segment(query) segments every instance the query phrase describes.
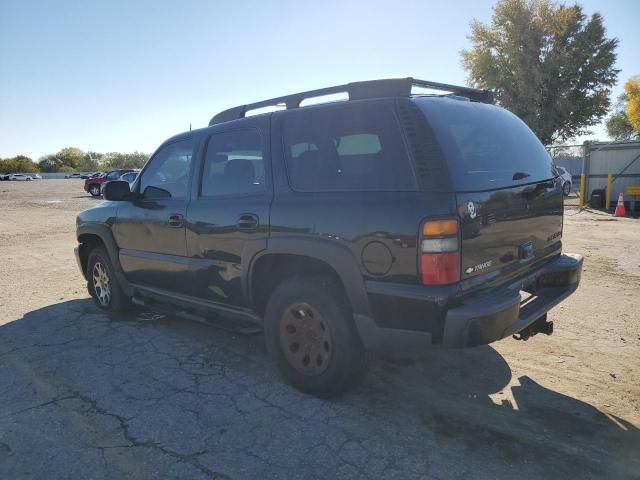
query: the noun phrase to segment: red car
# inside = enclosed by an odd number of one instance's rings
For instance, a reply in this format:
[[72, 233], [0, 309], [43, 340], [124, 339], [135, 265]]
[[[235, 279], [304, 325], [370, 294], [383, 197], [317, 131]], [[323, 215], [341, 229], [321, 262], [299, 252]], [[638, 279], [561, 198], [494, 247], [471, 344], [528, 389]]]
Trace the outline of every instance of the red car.
[[84, 190], [89, 193], [93, 196], [97, 197], [101, 195], [101, 186], [103, 182], [117, 180], [121, 177], [120, 176], [126, 173], [135, 171], [137, 170], [131, 169], [116, 169], [105, 174], [101, 176], [93, 178], [89, 178], [85, 180]]

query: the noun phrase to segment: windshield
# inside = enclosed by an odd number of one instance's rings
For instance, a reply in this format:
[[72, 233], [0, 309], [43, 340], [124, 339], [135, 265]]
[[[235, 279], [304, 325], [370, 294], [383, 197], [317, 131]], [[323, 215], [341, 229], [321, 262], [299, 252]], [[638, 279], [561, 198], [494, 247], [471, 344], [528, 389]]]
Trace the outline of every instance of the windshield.
[[415, 101], [421, 108], [434, 131], [445, 154], [449, 167], [453, 188], [458, 191], [472, 191], [496, 189], [546, 180], [554, 177], [553, 166], [550, 155], [528, 126], [512, 113], [495, 106], [446, 98], [420, 98]]

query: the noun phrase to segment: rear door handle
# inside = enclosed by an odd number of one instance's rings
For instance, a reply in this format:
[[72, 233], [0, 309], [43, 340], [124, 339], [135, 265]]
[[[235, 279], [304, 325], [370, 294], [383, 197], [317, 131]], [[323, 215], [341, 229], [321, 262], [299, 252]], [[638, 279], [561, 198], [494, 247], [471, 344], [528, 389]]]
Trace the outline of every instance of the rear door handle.
[[169, 217], [169, 223], [168, 221], [169, 226], [175, 228], [179, 228], [183, 226], [184, 222], [184, 216], [181, 214], [171, 214]]
[[259, 219], [257, 215], [250, 213], [245, 213], [240, 216], [238, 220], [237, 225], [239, 230], [255, 230], [259, 225]]

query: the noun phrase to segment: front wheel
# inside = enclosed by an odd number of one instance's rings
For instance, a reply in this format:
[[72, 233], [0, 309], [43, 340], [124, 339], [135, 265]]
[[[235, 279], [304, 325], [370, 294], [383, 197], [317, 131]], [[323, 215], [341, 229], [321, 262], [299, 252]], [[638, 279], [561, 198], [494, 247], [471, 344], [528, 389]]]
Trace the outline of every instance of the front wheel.
[[105, 310], [120, 311], [125, 310], [130, 304], [129, 298], [124, 293], [120, 287], [113, 273], [113, 267], [107, 253], [103, 247], [97, 247], [90, 252], [87, 264], [88, 289], [96, 305], [100, 308]]
[[97, 197], [101, 195], [100, 186], [98, 185], [92, 185], [89, 190], [90, 194], [95, 197]]
[[563, 192], [564, 196], [569, 196], [569, 195], [571, 191], [571, 184], [570, 182], [566, 182], [563, 186]]
[[358, 375], [363, 372], [366, 365], [366, 353], [355, 330], [350, 307], [340, 285], [329, 277], [317, 275], [305, 275], [289, 278], [279, 285], [270, 296], [266, 310], [264, 330], [267, 349], [274, 358], [283, 377], [298, 390], [324, 398], [334, 396], [349, 388]]

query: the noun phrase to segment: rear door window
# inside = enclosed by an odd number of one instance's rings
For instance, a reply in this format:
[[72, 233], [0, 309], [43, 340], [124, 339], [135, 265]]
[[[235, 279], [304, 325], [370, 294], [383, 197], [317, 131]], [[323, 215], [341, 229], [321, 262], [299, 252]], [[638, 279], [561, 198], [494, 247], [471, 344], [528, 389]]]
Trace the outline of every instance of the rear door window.
[[304, 192], [345, 191], [416, 191], [416, 180], [394, 112], [389, 106], [370, 102], [303, 108], [282, 114], [283, 139], [290, 185], [294, 190]]
[[433, 130], [446, 157], [454, 189], [458, 191], [471, 191], [496, 189], [546, 180], [555, 177], [553, 165], [550, 155], [535, 135], [523, 121], [513, 114], [503, 109], [489, 105], [450, 99], [437, 98], [432, 99], [419, 99], [415, 102], [420, 106]]

